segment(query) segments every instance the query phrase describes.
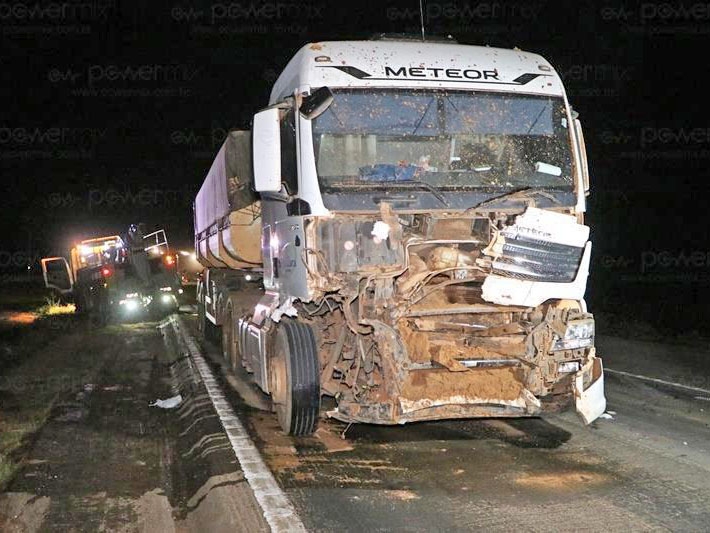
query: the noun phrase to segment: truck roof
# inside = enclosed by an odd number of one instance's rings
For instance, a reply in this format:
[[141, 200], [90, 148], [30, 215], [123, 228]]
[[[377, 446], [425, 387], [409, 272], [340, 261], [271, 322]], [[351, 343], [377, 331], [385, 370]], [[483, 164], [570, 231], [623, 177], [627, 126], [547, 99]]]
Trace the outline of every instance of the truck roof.
[[415, 41], [376, 40], [372, 41], [340, 41], [309, 43], [301, 48], [287, 65], [277, 80], [271, 94], [270, 105], [297, 91], [324, 86], [333, 88], [370, 87], [445, 88], [453, 89], [494, 91], [561, 96], [564, 92], [561, 80], [550, 64], [542, 56], [524, 51], [479, 46]]

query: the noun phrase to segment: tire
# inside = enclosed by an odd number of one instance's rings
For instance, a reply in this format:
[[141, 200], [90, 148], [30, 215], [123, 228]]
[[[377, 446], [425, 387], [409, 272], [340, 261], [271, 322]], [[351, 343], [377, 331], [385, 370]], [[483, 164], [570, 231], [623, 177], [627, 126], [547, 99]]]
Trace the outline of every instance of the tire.
[[225, 313], [222, 328], [222, 354], [225, 362], [233, 367], [235, 358], [236, 346], [234, 334], [234, 328], [232, 312], [232, 308], [228, 307]]
[[218, 326], [207, 320], [207, 337], [210, 342], [219, 346], [221, 343], [221, 326]]
[[206, 323], [205, 306], [201, 303], [197, 303], [198, 325], [198, 329], [202, 335], [202, 337], [206, 339], [206, 330], [207, 332]]
[[75, 305], [75, 312], [80, 315], [85, 313], [85, 309], [86, 305], [85, 306], [83, 291], [78, 288], [75, 293], [74, 303]]
[[270, 386], [274, 408], [284, 433], [296, 436], [312, 435], [317, 426], [320, 407], [319, 367], [315, 337], [311, 326], [291, 320], [283, 320], [278, 326], [272, 355], [270, 359]]
[[206, 316], [205, 304], [198, 304], [198, 328], [202, 333], [204, 340], [213, 343], [221, 343], [219, 327], [214, 325]]
[[99, 290], [98, 293], [92, 296], [92, 304], [90, 307], [89, 313], [91, 326], [95, 328], [100, 328], [106, 326], [109, 321], [110, 307], [108, 301], [108, 295], [103, 290]]

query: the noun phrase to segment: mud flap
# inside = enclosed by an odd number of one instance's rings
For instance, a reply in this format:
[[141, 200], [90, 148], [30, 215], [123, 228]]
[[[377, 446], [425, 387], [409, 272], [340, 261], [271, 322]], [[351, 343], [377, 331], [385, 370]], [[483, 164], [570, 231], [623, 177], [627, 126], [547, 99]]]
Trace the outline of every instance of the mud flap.
[[[580, 370], [576, 375], [574, 384], [575, 404], [576, 410], [583, 420], [585, 424], [589, 424], [603, 414], [606, 409], [606, 401], [604, 393], [604, 376], [602, 362], [600, 358], [594, 357], [590, 363], [590, 368]], [[584, 386], [584, 376], [585, 372], [591, 372], [592, 376], [592, 383], [585, 391]]]

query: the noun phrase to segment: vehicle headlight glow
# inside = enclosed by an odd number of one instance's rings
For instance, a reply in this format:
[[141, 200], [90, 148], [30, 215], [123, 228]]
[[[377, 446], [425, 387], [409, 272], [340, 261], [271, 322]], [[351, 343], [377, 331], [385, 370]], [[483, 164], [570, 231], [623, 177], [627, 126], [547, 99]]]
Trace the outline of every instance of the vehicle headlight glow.
[[163, 294], [161, 298], [161, 300], [164, 304], [168, 304], [172, 302], [173, 299], [171, 295], [167, 294]]
[[131, 312], [137, 310], [139, 306], [139, 304], [138, 300], [133, 298], [123, 300], [119, 301], [119, 305], [123, 306], [123, 307], [127, 312]]
[[574, 373], [580, 371], [580, 365], [579, 361], [568, 361], [566, 362], [562, 362], [558, 364], [558, 373]]

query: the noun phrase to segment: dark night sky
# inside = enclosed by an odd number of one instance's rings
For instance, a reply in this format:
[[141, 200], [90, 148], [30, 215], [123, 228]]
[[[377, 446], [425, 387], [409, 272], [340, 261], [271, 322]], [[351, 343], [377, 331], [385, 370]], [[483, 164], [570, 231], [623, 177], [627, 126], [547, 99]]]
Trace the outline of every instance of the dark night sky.
[[[248, 126], [252, 112], [267, 103], [271, 85], [292, 54], [307, 41], [365, 38], [380, 32], [418, 32], [418, 1], [298, 2], [294, 0], [221, 2], [78, 0], [40, 2], [15, 0], [0, 4], [1, 69], [3, 76], [0, 122], [0, 162], [6, 192], [3, 196], [2, 268], [10, 271], [19, 257], [64, 251], [71, 240], [100, 231], [121, 231], [136, 219], [166, 226], [173, 241], [188, 246], [191, 240], [191, 201], [227, 129]], [[593, 187], [589, 217], [595, 240], [594, 278], [608, 300], [618, 293], [683, 292], [685, 301], [708, 285], [708, 225], [704, 218], [710, 150], [710, 131], [705, 84], [710, 27], [710, 7], [698, 2], [551, 2], [540, 0], [466, 2], [426, 1], [428, 32], [453, 35], [461, 43], [523, 48], [544, 55], [563, 76], [572, 103], [585, 125]]]

